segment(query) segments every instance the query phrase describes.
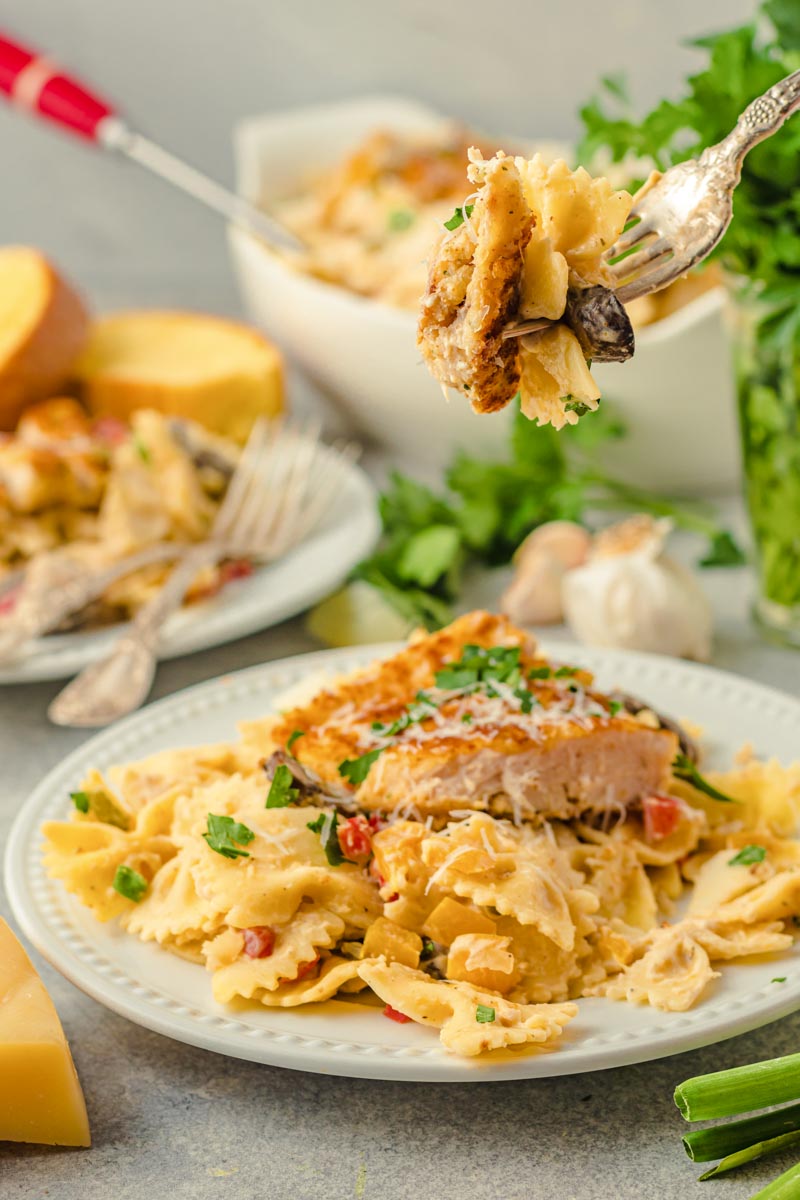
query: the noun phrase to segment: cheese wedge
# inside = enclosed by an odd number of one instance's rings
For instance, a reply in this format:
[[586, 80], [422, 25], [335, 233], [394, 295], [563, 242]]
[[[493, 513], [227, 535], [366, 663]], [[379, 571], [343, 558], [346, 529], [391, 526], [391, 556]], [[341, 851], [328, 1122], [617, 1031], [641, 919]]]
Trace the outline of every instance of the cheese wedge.
[[90, 1146], [90, 1134], [85, 1102], [66, 1039], [54, 1006], [24, 949], [5, 922], [0, 917], [0, 1140], [71, 1146]]
[[112, 315], [94, 323], [88, 345], [75, 368], [81, 395], [92, 413], [127, 420], [136, 409], [153, 408], [171, 415], [192, 418], [212, 431], [243, 443], [258, 415], [274, 416], [282, 411], [284, 404], [283, 362], [277, 349], [253, 328], [204, 314], [161, 311], [141, 311]]
[[73, 363], [86, 342], [89, 320], [82, 301], [41, 253], [33, 248], [11, 246], [0, 248], [0, 430], [14, 430], [22, 409], [29, 403], [46, 398], [60, 391], [67, 379]]

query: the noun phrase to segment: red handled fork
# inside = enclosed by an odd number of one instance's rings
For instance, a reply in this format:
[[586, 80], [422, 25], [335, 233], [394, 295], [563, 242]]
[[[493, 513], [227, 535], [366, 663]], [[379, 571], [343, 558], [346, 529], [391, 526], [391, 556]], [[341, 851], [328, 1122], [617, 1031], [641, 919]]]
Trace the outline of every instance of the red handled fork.
[[0, 91], [14, 104], [67, 129], [102, 148], [125, 156], [153, 172], [275, 248], [297, 252], [303, 248], [296, 237], [260, 210], [130, 127], [109, 103], [64, 71], [48, 57], [40, 55], [0, 32]]

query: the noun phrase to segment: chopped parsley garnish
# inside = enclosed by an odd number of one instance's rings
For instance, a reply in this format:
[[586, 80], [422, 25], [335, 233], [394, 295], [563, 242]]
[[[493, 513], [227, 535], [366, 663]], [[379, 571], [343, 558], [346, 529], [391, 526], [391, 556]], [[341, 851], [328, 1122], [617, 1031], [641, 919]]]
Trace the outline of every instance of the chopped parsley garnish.
[[269, 809], [288, 807], [299, 798], [299, 789], [293, 785], [293, 777], [291, 771], [284, 763], [276, 768], [266, 800], [265, 807]]
[[565, 411], [576, 413], [579, 418], [587, 414], [590, 410], [590, 406], [583, 402], [570, 399], [564, 405]]
[[69, 793], [75, 807], [78, 811], [85, 814], [89, 812], [90, 802], [89, 795], [84, 791], [77, 791]]
[[423, 938], [422, 948], [420, 956], [422, 960], [426, 960], [435, 956], [436, 952], [436, 946], [433, 940], [429, 938]]
[[137, 871], [125, 865], [118, 865], [112, 883], [113, 889], [126, 898], [136, 903], [142, 899], [149, 886], [147, 880]]
[[473, 715], [471, 712], [467, 712], [462, 715], [461, 720], [463, 724], [468, 724], [472, 723], [473, 719]]
[[138, 435], [134, 435], [133, 442], [136, 452], [143, 463], [148, 466], [151, 464], [152, 460], [151, 454], [147, 446]]
[[486, 1005], [478, 1004], [476, 1010], [476, 1021], [479, 1023], [493, 1023], [496, 1018], [496, 1012], [494, 1008]]
[[728, 861], [728, 866], [741, 865], [751, 865], [763, 862], [766, 857], [767, 851], [764, 846], [752, 844], [747, 844], [737, 854]]
[[389, 214], [387, 223], [388, 227], [391, 232], [400, 232], [409, 228], [415, 223], [416, 215], [412, 210], [394, 210]]
[[562, 665], [555, 670], [555, 678], [557, 679], [573, 677], [578, 673], [578, 668], [573, 666]]
[[348, 759], [339, 764], [338, 771], [341, 776], [356, 786], [364, 782], [372, 765], [388, 746], [380, 746], [354, 759]]
[[457, 206], [452, 217], [443, 223], [446, 229], [453, 231], [461, 226], [464, 222], [465, 216], [469, 219], [474, 209], [474, 204], [465, 204], [467, 205]]
[[333, 867], [337, 867], [349, 861], [342, 851], [338, 835], [338, 815], [334, 812], [327, 814], [320, 814], [315, 821], [307, 823], [307, 828], [311, 831], [320, 835], [320, 842], [329, 864]]
[[609, 715], [613, 717], [617, 716], [624, 707], [621, 701], [612, 700], [609, 705]]
[[305, 735], [305, 731], [301, 730], [294, 730], [290, 735], [286, 743], [286, 748], [287, 752], [291, 752], [293, 746], [297, 740]]
[[771, 980], [772, 983], [782, 983], [786, 982], [786, 977], [773, 977]]
[[529, 680], [542, 680], [549, 679], [552, 674], [552, 669], [548, 666], [547, 666], [533, 668], [529, 671], [527, 676]]
[[240, 848], [254, 840], [255, 834], [248, 827], [229, 816], [208, 813], [207, 831], [202, 835], [211, 849], [223, 856], [230, 859], [235, 859], [239, 857], [249, 857], [249, 852]]
[[694, 762], [686, 754], [678, 753], [672, 764], [672, 771], [675, 777], [690, 784], [699, 791], [720, 802], [733, 803], [739, 803], [736, 799], [723, 793], [713, 786], [702, 776]]

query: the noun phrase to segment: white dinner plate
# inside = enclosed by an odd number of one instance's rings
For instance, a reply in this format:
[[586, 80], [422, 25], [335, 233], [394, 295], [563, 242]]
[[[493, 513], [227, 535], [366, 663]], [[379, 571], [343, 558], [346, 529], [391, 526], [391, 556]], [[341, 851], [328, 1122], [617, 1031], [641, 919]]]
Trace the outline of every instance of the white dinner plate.
[[[800, 1007], [800, 949], [739, 963], [725, 963], [701, 1004], [686, 1013], [670, 1013], [598, 998], [579, 1000], [579, 1012], [555, 1050], [520, 1054], [508, 1052], [487, 1060], [458, 1060], [442, 1048], [435, 1029], [387, 1020], [379, 1009], [338, 1001], [296, 1009], [225, 1008], [212, 1001], [210, 978], [202, 967], [177, 958], [153, 944], [144, 944], [111, 924], [100, 924], [56, 882], [49, 880], [42, 867], [39, 827], [44, 819], [65, 818], [70, 810], [69, 792], [77, 787], [87, 769], [143, 757], [161, 749], [218, 741], [235, 735], [237, 721], [266, 714], [280, 694], [313, 672], [350, 670], [393, 648], [388, 646], [322, 652], [265, 664], [193, 687], [146, 708], [86, 742], [43, 780], [26, 802], [12, 829], [5, 859], [6, 885], [13, 912], [30, 941], [59, 971], [96, 1000], [133, 1021], [175, 1039], [227, 1055], [302, 1070], [357, 1077], [429, 1081], [481, 1081], [548, 1076], [608, 1068], [673, 1054], [736, 1035], [781, 1017]], [[711, 669], [654, 656], [548, 644], [554, 658], [589, 666], [605, 688], [618, 686], [645, 698], [664, 713], [692, 720], [704, 728], [709, 765], [726, 766], [739, 746], [749, 740], [759, 754], [795, 759], [800, 728], [800, 702], [778, 692]]]
[[[375, 489], [366, 474], [358, 467], [340, 459], [337, 469], [341, 477], [333, 504], [313, 534], [277, 562], [257, 569], [252, 576], [227, 584], [217, 596], [182, 608], [167, 621], [162, 634], [158, 657], [168, 659], [206, 649], [267, 628], [303, 611], [333, 591], [345, 578], [353, 566], [372, 550], [380, 531]], [[0, 667], [0, 685], [66, 678], [78, 673], [84, 666], [102, 656], [122, 630], [122, 624], [100, 630], [52, 635], [34, 641], [16, 661]]]

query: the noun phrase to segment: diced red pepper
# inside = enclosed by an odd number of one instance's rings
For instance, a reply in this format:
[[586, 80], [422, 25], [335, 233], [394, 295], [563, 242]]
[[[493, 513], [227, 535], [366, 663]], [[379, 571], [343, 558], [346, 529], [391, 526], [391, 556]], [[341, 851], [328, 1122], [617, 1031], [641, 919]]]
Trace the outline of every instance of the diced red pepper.
[[352, 861], [364, 860], [372, 854], [371, 832], [367, 821], [361, 816], [355, 816], [340, 823], [337, 830], [339, 842], [342, 852], [346, 858]]
[[252, 562], [246, 559], [235, 559], [224, 562], [219, 569], [220, 580], [221, 586], [229, 582], [251, 576], [255, 570]]
[[96, 438], [112, 446], [116, 446], [127, 440], [130, 434], [129, 427], [120, 419], [110, 416], [105, 416], [97, 419], [93, 425], [93, 433]]
[[0, 615], [6, 615], [12, 612], [17, 605], [20, 594], [20, 588], [14, 588], [3, 596], [0, 600]]
[[391, 1005], [387, 1004], [383, 1011], [383, 1015], [401, 1024], [411, 1022], [413, 1019], [401, 1012], [393, 1008]]
[[374, 857], [370, 862], [368, 869], [368, 873], [375, 879], [381, 889], [387, 883], [378, 866], [377, 861]]
[[368, 819], [368, 825], [373, 832], [377, 832], [384, 828], [385, 823], [377, 813], [372, 813]]
[[266, 926], [246, 928], [242, 931], [244, 940], [244, 952], [249, 958], [259, 959], [271, 956], [274, 950], [276, 936], [273, 928]]
[[315, 958], [308, 962], [300, 964], [295, 977], [295, 981], [301, 980], [309, 975], [316, 967], [320, 960], [318, 954]]
[[642, 805], [646, 840], [651, 842], [662, 839], [670, 835], [677, 828], [682, 812], [682, 803], [679, 798], [663, 794], [654, 793], [643, 798]]

